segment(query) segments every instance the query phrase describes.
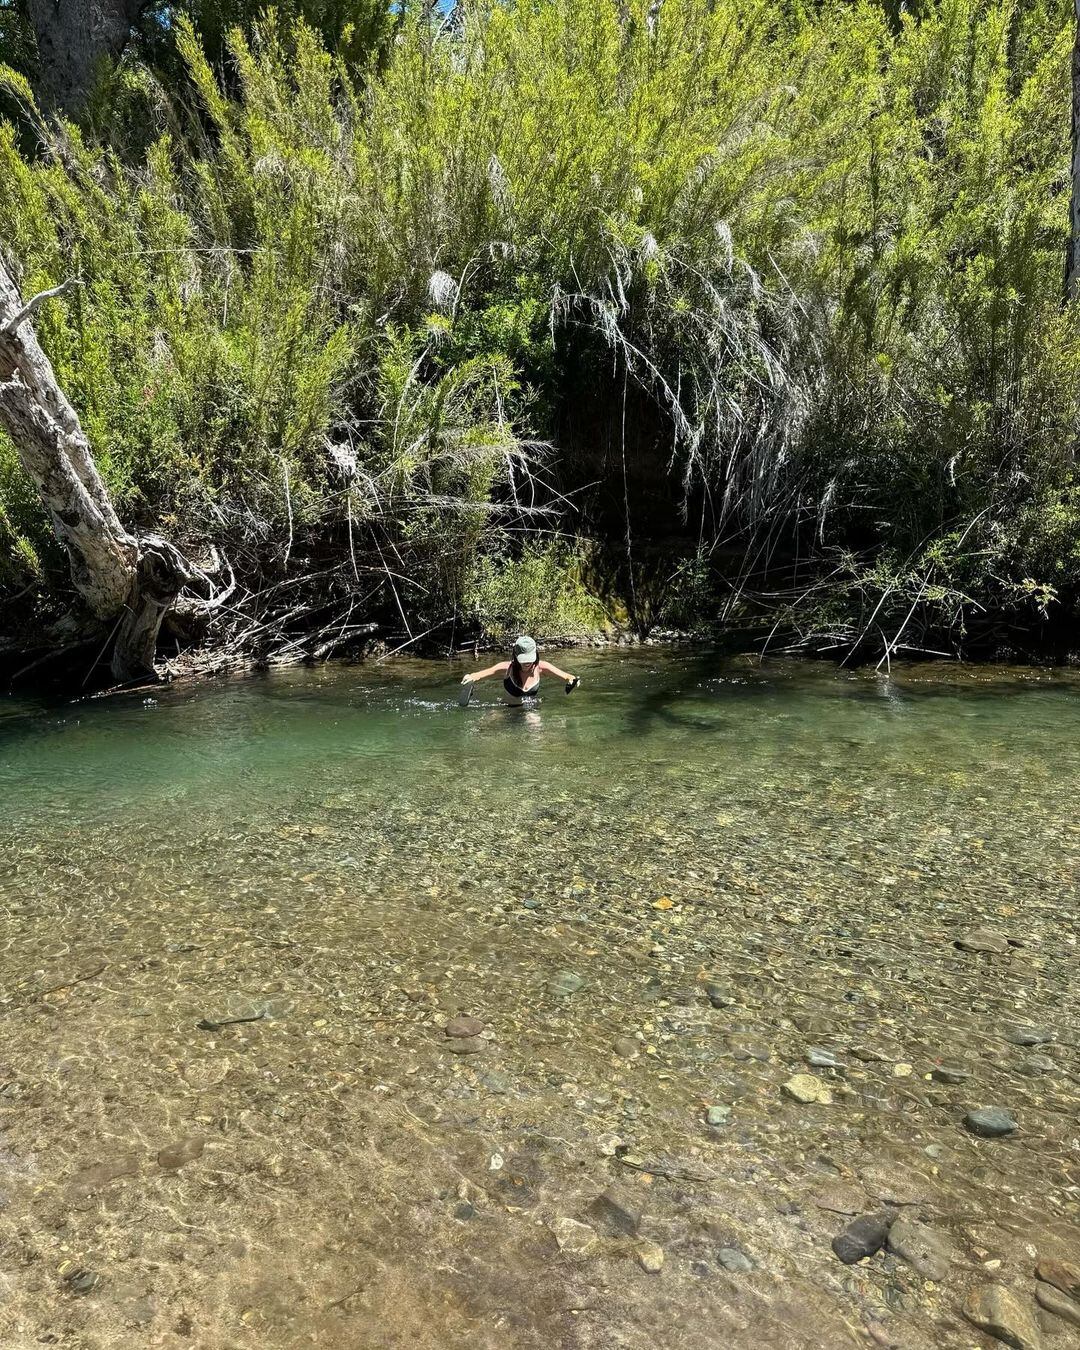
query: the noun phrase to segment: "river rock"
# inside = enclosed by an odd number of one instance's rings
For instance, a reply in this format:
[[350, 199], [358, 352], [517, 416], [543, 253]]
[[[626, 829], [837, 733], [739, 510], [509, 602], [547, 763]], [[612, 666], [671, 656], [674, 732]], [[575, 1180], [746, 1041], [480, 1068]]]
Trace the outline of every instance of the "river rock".
[[1071, 1264], [1050, 1258], [1039, 1259], [1035, 1272], [1038, 1279], [1052, 1285], [1073, 1298], [1080, 1298], [1080, 1268]]
[[585, 983], [584, 978], [572, 970], [561, 970], [555, 974], [548, 983], [548, 992], [557, 997], [568, 997], [579, 991]]
[[883, 1211], [873, 1214], [861, 1215], [846, 1226], [832, 1241], [832, 1248], [837, 1257], [845, 1264], [852, 1264], [879, 1251], [885, 1244], [895, 1217], [891, 1211]]
[[1047, 1055], [1031, 1055], [1025, 1059], [1019, 1067], [1019, 1071], [1030, 1077], [1035, 1077], [1054, 1070], [1056, 1065]]
[[444, 1031], [447, 1036], [453, 1038], [463, 1038], [477, 1036], [485, 1029], [485, 1024], [479, 1019], [470, 1015], [459, 1015], [452, 1018], [445, 1024]]
[[1005, 1039], [1014, 1045], [1028, 1047], [1047, 1043], [1054, 1040], [1054, 1031], [1044, 1028], [1017, 1026], [1011, 1026], [1004, 1029]]
[[935, 1081], [947, 1084], [956, 1085], [964, 1082], [971, 1078], [971, 1071], [959, 1066], [949, 1065], [939, 1065], [932, 1070], [932, 1076]]
[[841, 1061], [831, 1052], [825, 1049], [813, 1047], [807, 1050], [805, 1058], [807, 1063], [813, 1067], [838, 1069], [844, 1067]]
[[205, 1147], [205, 1139], [193, 1136], [162, 1148], [157, 1155], [158, 1165], [164, 1170], [178, 1170], [187, 1164], [201, 1158]]
[[479, 1036], [449, 1037], [445, 1043], [445, 1048], [455, 1055], [468, 1055], [480, 1053], [486, 1049], [488, 1042]]
[[986, 929], [975, 929], [956, 939], [955, 946], [963, 951], [978, 953], [1003, 954], [1009, 950], [1009, 943], [1004, 936]]
[[912, 1266], [925, 1279], [936, 1282], [944, 1279], [952, 1263], [953, 1253], [950, 1245], [943, 1235], [924, 1225], [913, 1220], [899, 1218], [890, 1228], [887, 1241], [888, 1249]]
[[73, 1293], [80, 1296], [84, 1296], [93, 1292], [102, 1283], [102, 1277], [96, 1272], [83, 1268], [77, 1268], [64, 1277], [66, 1284]]
[[752, 1271], [755, 1267], [753, 1260], [738, 1247], [721, 1247], [717, 1253], [717, 1258], [721, 1266], [726, 1270], [732, 1273], [744, 1273]]
[[851, 1054], [856, 1058], [865, 1063], [881, 1063], [888, 1062], [892, 1056], [888, 1051], [878, 1046], [866, 1045], [851, 1046]]
[[181, 1073], [187, 1084], [197, 1091], [203, 1091], [222, 1082], [230, 1070], [230, 1061], [225, 1055], [216, 1058], [193, 1061], [182, 1068]]
[[567, 1217], [558, 1217], [549, 1226], [561, 1251], [565, 1251], [572, 1255], [585, 1256], [593, 1252], [599, 1245], [599, 1240], [594, 1230], [587, 1225]]
[[1030, 1309], [1007, 1288], [998, 1284], [988, 1284], [972, 1290], [963, 1307], [964, 1316], [976, 1326], [1016, 1350], [1041, 1350], [1041, 1334]]
[[783, 1084], [783, 1091], [795, 1101], [805, 1104], [813, 1103], [828, 1104], [832, 1102], [831, 1094], [823, 1081], [812, 1074], [796, 1074]]
[[977, 1108], [968, 1112], [964, 1119], [964, 1123], [970, 1132], [982, 1137], [991, 1138], [1003, 1137], [1012, 1133], [1018, 1128], [1018, 1123], [1011, 1113], [1004, 1108], [991, 1106]]
[[1080, 1304], [1050, 1284], [1038, 1282], [1035, 1289], [1035, 1297], [1041, 1307], [1075, 1327], [1080, 1327]]
[[729, 1121], [732, 1111], [732, 1107], [728, 1105], [716, 1105], [708, 1108], [706, 1115], [707, 1123], [711, 1126], [718, 1127], [726, 1125]]
[[643, 1270], [652, 1274], [658, 1274], [663, 1267], [665, 1256], [663, 1249], [659, 1244], [642, 1238], [637, 1244], [635, 1250], [636, 1259]]
[[503, 1075], [493, 1072], [483, 1072], [477, 1074], [477, 1082], [487, 1091], [495, 1095], [509, 1095], [512, 1091], [512, 1085], [509, 1079]]
[[640, 1054], [641, 1046], [634, 1038], [628, 1037], [618, 1037], [614, 1043], [613, 1048], [616, 1054], [624, 1058], [635, 1058]]

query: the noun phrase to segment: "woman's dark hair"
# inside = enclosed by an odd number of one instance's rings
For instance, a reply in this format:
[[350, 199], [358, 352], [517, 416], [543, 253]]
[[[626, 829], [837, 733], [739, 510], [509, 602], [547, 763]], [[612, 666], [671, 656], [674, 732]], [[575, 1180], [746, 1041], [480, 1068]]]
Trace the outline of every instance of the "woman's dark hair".
[[[521, 677], [522, 673], [522, 666], [516, 654], [512, 654], [509, 673], [514, 682], [520, 688], [524, 688]], [[537, 648], [536, 660], [529, 664], [534, 667], [539, 664], [540, 659], [538, 650]]]

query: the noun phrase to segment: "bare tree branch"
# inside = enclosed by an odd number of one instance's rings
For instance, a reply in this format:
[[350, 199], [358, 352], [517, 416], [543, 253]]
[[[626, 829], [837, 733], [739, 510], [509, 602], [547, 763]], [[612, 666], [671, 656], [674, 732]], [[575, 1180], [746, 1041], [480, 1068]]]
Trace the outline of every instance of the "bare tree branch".
[[0, 328], [0, 336], [7, 337], [15, 336], [17, 330], [23, 323], [32, 318], [45, 300], [61, 296], [74, 287], [82, 285], [81, 279], [69, 278], [56, 287], [35, 294], [29, 301]]

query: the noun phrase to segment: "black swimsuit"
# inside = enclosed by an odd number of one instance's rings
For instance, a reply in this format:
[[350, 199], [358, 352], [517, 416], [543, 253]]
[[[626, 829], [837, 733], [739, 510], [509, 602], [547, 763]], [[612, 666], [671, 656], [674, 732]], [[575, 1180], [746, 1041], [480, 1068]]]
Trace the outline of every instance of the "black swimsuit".
[[[536, 682], [527, 689], [521, 688], [514, 679], [512, 673], [508, 673], [504, 679], [504, 689], [510, 697], [517, 699], [538, 697], [540, 678], [538, 671]], [[512, 663], [509, 670], [513, 671], [514, 667]]]

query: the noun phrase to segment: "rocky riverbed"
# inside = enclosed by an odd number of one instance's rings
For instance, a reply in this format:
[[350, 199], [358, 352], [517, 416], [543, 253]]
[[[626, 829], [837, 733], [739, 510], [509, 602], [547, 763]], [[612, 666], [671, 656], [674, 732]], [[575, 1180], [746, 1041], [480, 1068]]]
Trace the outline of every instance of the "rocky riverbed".
[[411, 663], [382, 673], [304, 672], [103, 710], [25, 710], [6, 721], [0, 776], [10, 826], [0, 854], [0, 1014], [5, 1032], [0, 1102], [0, 1338], [5, 1345], [263, 1347], [936, 1347], [1080, 1345], [1080, 1073], [1077, 1002], [1080, 721], [1067, 678], [984, 671], [972, 682], [916, 670], [884, 687], [868, 676], [636, 655], [584, 658], [582, 691], [528, 713], [449, 707], [445, 673]]

